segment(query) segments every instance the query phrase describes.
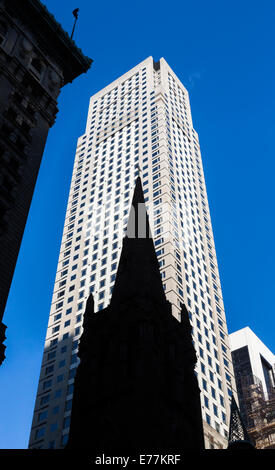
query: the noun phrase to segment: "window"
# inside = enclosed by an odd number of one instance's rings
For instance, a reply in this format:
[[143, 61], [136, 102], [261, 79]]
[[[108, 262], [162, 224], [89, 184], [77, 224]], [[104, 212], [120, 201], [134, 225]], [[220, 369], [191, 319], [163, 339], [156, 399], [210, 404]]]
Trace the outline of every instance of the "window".
[[62, 445], [65, 446], [67, 444], [68, 440], [68, 434], [67, 434], [63, 436], [62, 439]]
[[44, 390], [51, 387], [52, 384], [52, 380], [51, 379], [46, 381], [43, 383], [43, 390]]
[[0, 45], [3, 44], [7, 34], [7, 25], [2, 21], [0, 21]]
[[50, 365], [52, 366], [47, 367], [45, 371], [45, 375], [47, 375], [53, 372], [54, 368], [54, 365]]
[[47, 360], [53, 360], [51, 359], [55, 358], [56, 354], [56, 351], [51, 351], [53, 352], [48, 353], [47, 358]]
[[206, 421], [208, 425], [211, 425], [211, 420], [210, 416], [206, 413], [205, 417], [206, 415]]
[[70, 384], [67, 388], [67, 395], [69, 395], [73, 394], [74, 386], [74, 384]]
[[65, 429], [69, 427], [70, 425], [70, 415], [68, 418], [67, 416], [64, 420], [63, 425], [63, 429]]
[[71, 410], [72, 406], [72, 399], [70, 400], [68, 400], [65, 405], [65, 411], [67, 411]]
[[50, 429], [50, 431], [55, 431], [57, 428], [57, 422], [54, 422], [56, 423], [51, 424]]
[[204, 379], [202, 380], [203, 388], [206, 392], [207, 390], [207, 383]]
[[31, 71], [39, 78], [40, 78], [43, 70], [43, 65], [41, 61], [41, 60], [36, 57], [35, 57], [31, 60], [30, 67]]
[[40, 401], [40, 406], [44, 405], [48, 403], [50, 398], [50, 397], [49, 393], [48, 395], [43, 396]]
[[45, 434], [45, 428], [40, 428], [36, 431], [35, 435], [35, 439], [37, 439], [42, 438]]
[[46, 419], [48, 414], [48, 411], [46, 410], [44, 411], [39, 413], [38, 416], [38, 422], [40, 422]]

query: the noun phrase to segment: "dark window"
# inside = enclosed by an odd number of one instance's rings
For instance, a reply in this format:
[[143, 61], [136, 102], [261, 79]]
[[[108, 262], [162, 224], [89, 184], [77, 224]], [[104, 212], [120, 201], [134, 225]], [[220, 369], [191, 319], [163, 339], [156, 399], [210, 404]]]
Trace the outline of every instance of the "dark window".
[[7, 25], [2, 21], [0, 21], [0, 46], [3, 43], [5, 38], [7, 34]]
[[41, 75], [43, 69], [42, 62], [37, 58], [33, 58], [31, 62], [31, 66], [35, 71], [38, 75]]

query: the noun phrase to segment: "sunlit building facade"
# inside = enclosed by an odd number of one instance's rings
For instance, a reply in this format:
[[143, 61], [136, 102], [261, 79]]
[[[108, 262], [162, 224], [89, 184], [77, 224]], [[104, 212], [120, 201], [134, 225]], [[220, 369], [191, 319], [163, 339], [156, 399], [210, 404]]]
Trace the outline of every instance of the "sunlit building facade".
[[189, 312], [194, 342], [198, 359], [196, 371], [201, 391], [201, 401], [206, 449], [227, 447], [231, 388], [234, 383], [226, 322], [200, 151], [198, 136], [193, 127], [188, 92], [163, 58], [156, 62], [150, 57], [91, 97], [85, 133], [78, 140], [48, 327], [30, 438], [30, 448], [63, 448], [68, 438], [75, 371], [78, 364], [77, 352], [86, 300], [90, 292], [94, 294], [95, 310], [99, 312], [108, 305], [113, 287], [136, 178], [140, 175], [165, 292], [168, 300], [172, 303], [174, 316], [180, 321], [180, 306], [184, 302]]

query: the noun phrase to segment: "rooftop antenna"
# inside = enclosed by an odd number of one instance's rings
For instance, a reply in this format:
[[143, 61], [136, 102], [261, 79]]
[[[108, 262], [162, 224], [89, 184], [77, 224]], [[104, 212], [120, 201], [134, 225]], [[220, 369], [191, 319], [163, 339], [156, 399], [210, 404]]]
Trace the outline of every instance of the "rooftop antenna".
[[74, 9], [72, 13], [75, 18], [73, 29], [71, 34], [71, 38], [72, 40], [73, 36], [76, 24], [78, 17], [79, 8], [75, 8], [77, 9]]

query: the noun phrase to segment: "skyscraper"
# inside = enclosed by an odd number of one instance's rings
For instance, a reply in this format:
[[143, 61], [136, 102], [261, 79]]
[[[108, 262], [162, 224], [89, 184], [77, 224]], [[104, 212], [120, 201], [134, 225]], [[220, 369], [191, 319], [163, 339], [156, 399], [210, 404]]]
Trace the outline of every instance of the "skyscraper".
[[180, 320], [181, 304], [187, 305], [198, 360], [196, 371], [201, 391], [202, 416], [204, 421], [205, 447], [227, 448], [231, 389], [234, 383], [226, 323], [198, 138], [193, 127], [188, 92], [162, 57], [157, 63], [150, 57], [91, 97], [85, 133], [78, 141], [47, 333], [30, 439], [30, 448], [64, 447], [68, 438], [75, 371], [78, 363], [77, 352], [86, 301], [91, 291], [94, 295], [95, 313], [108, 306], [110, 300], [136, 179], [140, 175], [166, 297], [171, 302], [174, 317]]

